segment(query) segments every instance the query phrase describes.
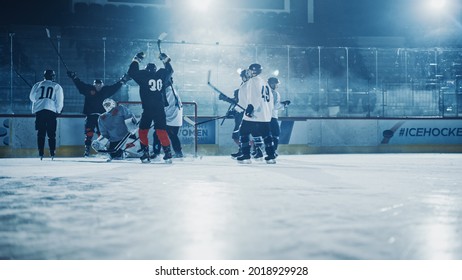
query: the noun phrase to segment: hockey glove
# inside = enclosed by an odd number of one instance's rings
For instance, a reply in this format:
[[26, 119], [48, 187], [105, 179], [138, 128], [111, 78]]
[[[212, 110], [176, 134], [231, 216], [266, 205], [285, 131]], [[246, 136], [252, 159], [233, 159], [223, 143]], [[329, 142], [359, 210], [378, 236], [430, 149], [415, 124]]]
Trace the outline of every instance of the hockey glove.
[[254, 108], [252, 104], [249, 104], [246, 109], [245, 111], [245, 115], [250, 118], [253, 117]]
[[77, 76], [75, 72], [71, 71], [67, 71], [67, 74], [69, 78], [73, 79], [73, 80], [77, 78]]
[[288, 100], [280, 102], [282, 105], [286, 106], [290, 105], [291, 101]]
[[226, 118], [234, 118], [236, 113], [236, 112], [235, 110], [231, 110], [226, 113]]
[[125, 74], [124, 74], [120, 80], [121, 82], [125, 84], [126, 83], [131, 80], [131, 78], [127, 73]]
[[164, 53], [160, 53], [159, 55], [159, 59], [165, 64], [170, 62], [171, 60], [169, 56]]
[[141, 52], [137, 53], [135, 57], [134, 56], [133, 60], [138, 62], [140, 63], [145, 57], [145, 56], [144, 52]]

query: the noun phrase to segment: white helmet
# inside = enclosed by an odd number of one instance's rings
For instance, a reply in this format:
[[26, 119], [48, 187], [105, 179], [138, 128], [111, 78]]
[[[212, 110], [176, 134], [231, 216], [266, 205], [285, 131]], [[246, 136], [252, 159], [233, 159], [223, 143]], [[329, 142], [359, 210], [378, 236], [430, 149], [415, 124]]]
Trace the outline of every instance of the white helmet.
[[103, 102], [103, 106], [106, 112], [109, 112], [118, 105], [116, 103], [113, 99], [109, 98], [106, 98]]

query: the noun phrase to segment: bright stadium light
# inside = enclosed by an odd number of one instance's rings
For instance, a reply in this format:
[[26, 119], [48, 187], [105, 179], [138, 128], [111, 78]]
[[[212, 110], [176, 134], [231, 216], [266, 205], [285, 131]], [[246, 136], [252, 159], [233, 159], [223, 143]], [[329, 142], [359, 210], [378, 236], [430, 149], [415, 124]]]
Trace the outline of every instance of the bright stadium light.
[[193, 9], [197, 11], [204, 12], [208, 10], [211, 2], [210, 0], [190, 0], [190, 3]]
[[430, 9], [436, 12], [440, 12], [443, 11], [447, 4], [445, 0], [429, 0], [428, 4]]

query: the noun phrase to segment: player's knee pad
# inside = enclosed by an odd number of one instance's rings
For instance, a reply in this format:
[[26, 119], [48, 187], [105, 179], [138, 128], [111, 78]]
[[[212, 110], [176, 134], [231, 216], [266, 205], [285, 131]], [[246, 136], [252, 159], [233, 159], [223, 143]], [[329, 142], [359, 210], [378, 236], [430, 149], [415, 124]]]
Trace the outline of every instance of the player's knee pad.
[[156, 134], [159, 139], [160, 142], [162, 146], [170, 146], [170, 140], [166, 131], [167, 130], [160, 129], [156, 129]]

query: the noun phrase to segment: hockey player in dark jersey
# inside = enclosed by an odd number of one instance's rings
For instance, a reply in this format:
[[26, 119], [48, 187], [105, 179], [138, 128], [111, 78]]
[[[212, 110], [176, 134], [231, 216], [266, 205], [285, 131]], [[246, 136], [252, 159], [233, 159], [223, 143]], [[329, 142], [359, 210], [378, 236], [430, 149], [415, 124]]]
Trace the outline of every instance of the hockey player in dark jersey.
[[130, 79], [128, 75], [124, 75], [121, 79], [112, 85], [106, 86], [101, 79], [94, 79], [93, 84], [86, 84], [78, 78], [75, 72], [69, 71], [66, 73], [72, 79], [80, 94], [84, 95], [85, 99], [84, 102], [83, 113], [86, 117], [85, 122], [85, 138], [84, 142], [85, 146], [85, 150], [84, 155], [85, 157], [90, 155], [90, 149], [94, 133], [96, 132], [99, 137], [100, 133], [98, 125], [98, 118], [100, 114], [105, 112], [102, 104], [105, 99], [110, 97], [116, 93], [121, 87], [125, 83]]
[[[235, 124], [231, 137], [238, 146], [239, 148], [238, 152], [230, 154], [234, 159], [242, 155], [239, 139], [239, 128], [241, 124], [244, 113], [244, 110], [237, 106], [236, 106], [239, 101], [238, 97], [239, 89], [234, 90], [234, 96], [235, 97], [231, 98], [222, 93], [221, 92], [218, 99], [227, 102], [231, 104], [228, 113], [231, 116], [233, 116]], [[249, 79], [248, 69], [246, 69], [241, 71], [240, 76], [242, 80], [241, 86]]]
[[139, 65], [145, 56], [143, 52], [139, 52], [133, 59], [129, 67], [128, 74], [140, 86], [140, 97], [143, 109], [139, 126], [139, 137], [143, 154], [140, 158], [143, 163], [150, 162], [148, 134], [152, 122], [154, 122], [154, 128], [164, 151], [164, 155], [163, 159], [170, 164], [172, 156], [170, 145], [170, 140], [167, 133], [166, 116], [164, 109], [166, 104], [165, 93], [165, 89], [173, 74], [173, 69], [170, 63], [171, 59], [164, 53], [159, 54], [159, 58], [164, 64], [166, 71], [158, 72], [155, 63], [148, 63], [144, 69], [140, 69]]

